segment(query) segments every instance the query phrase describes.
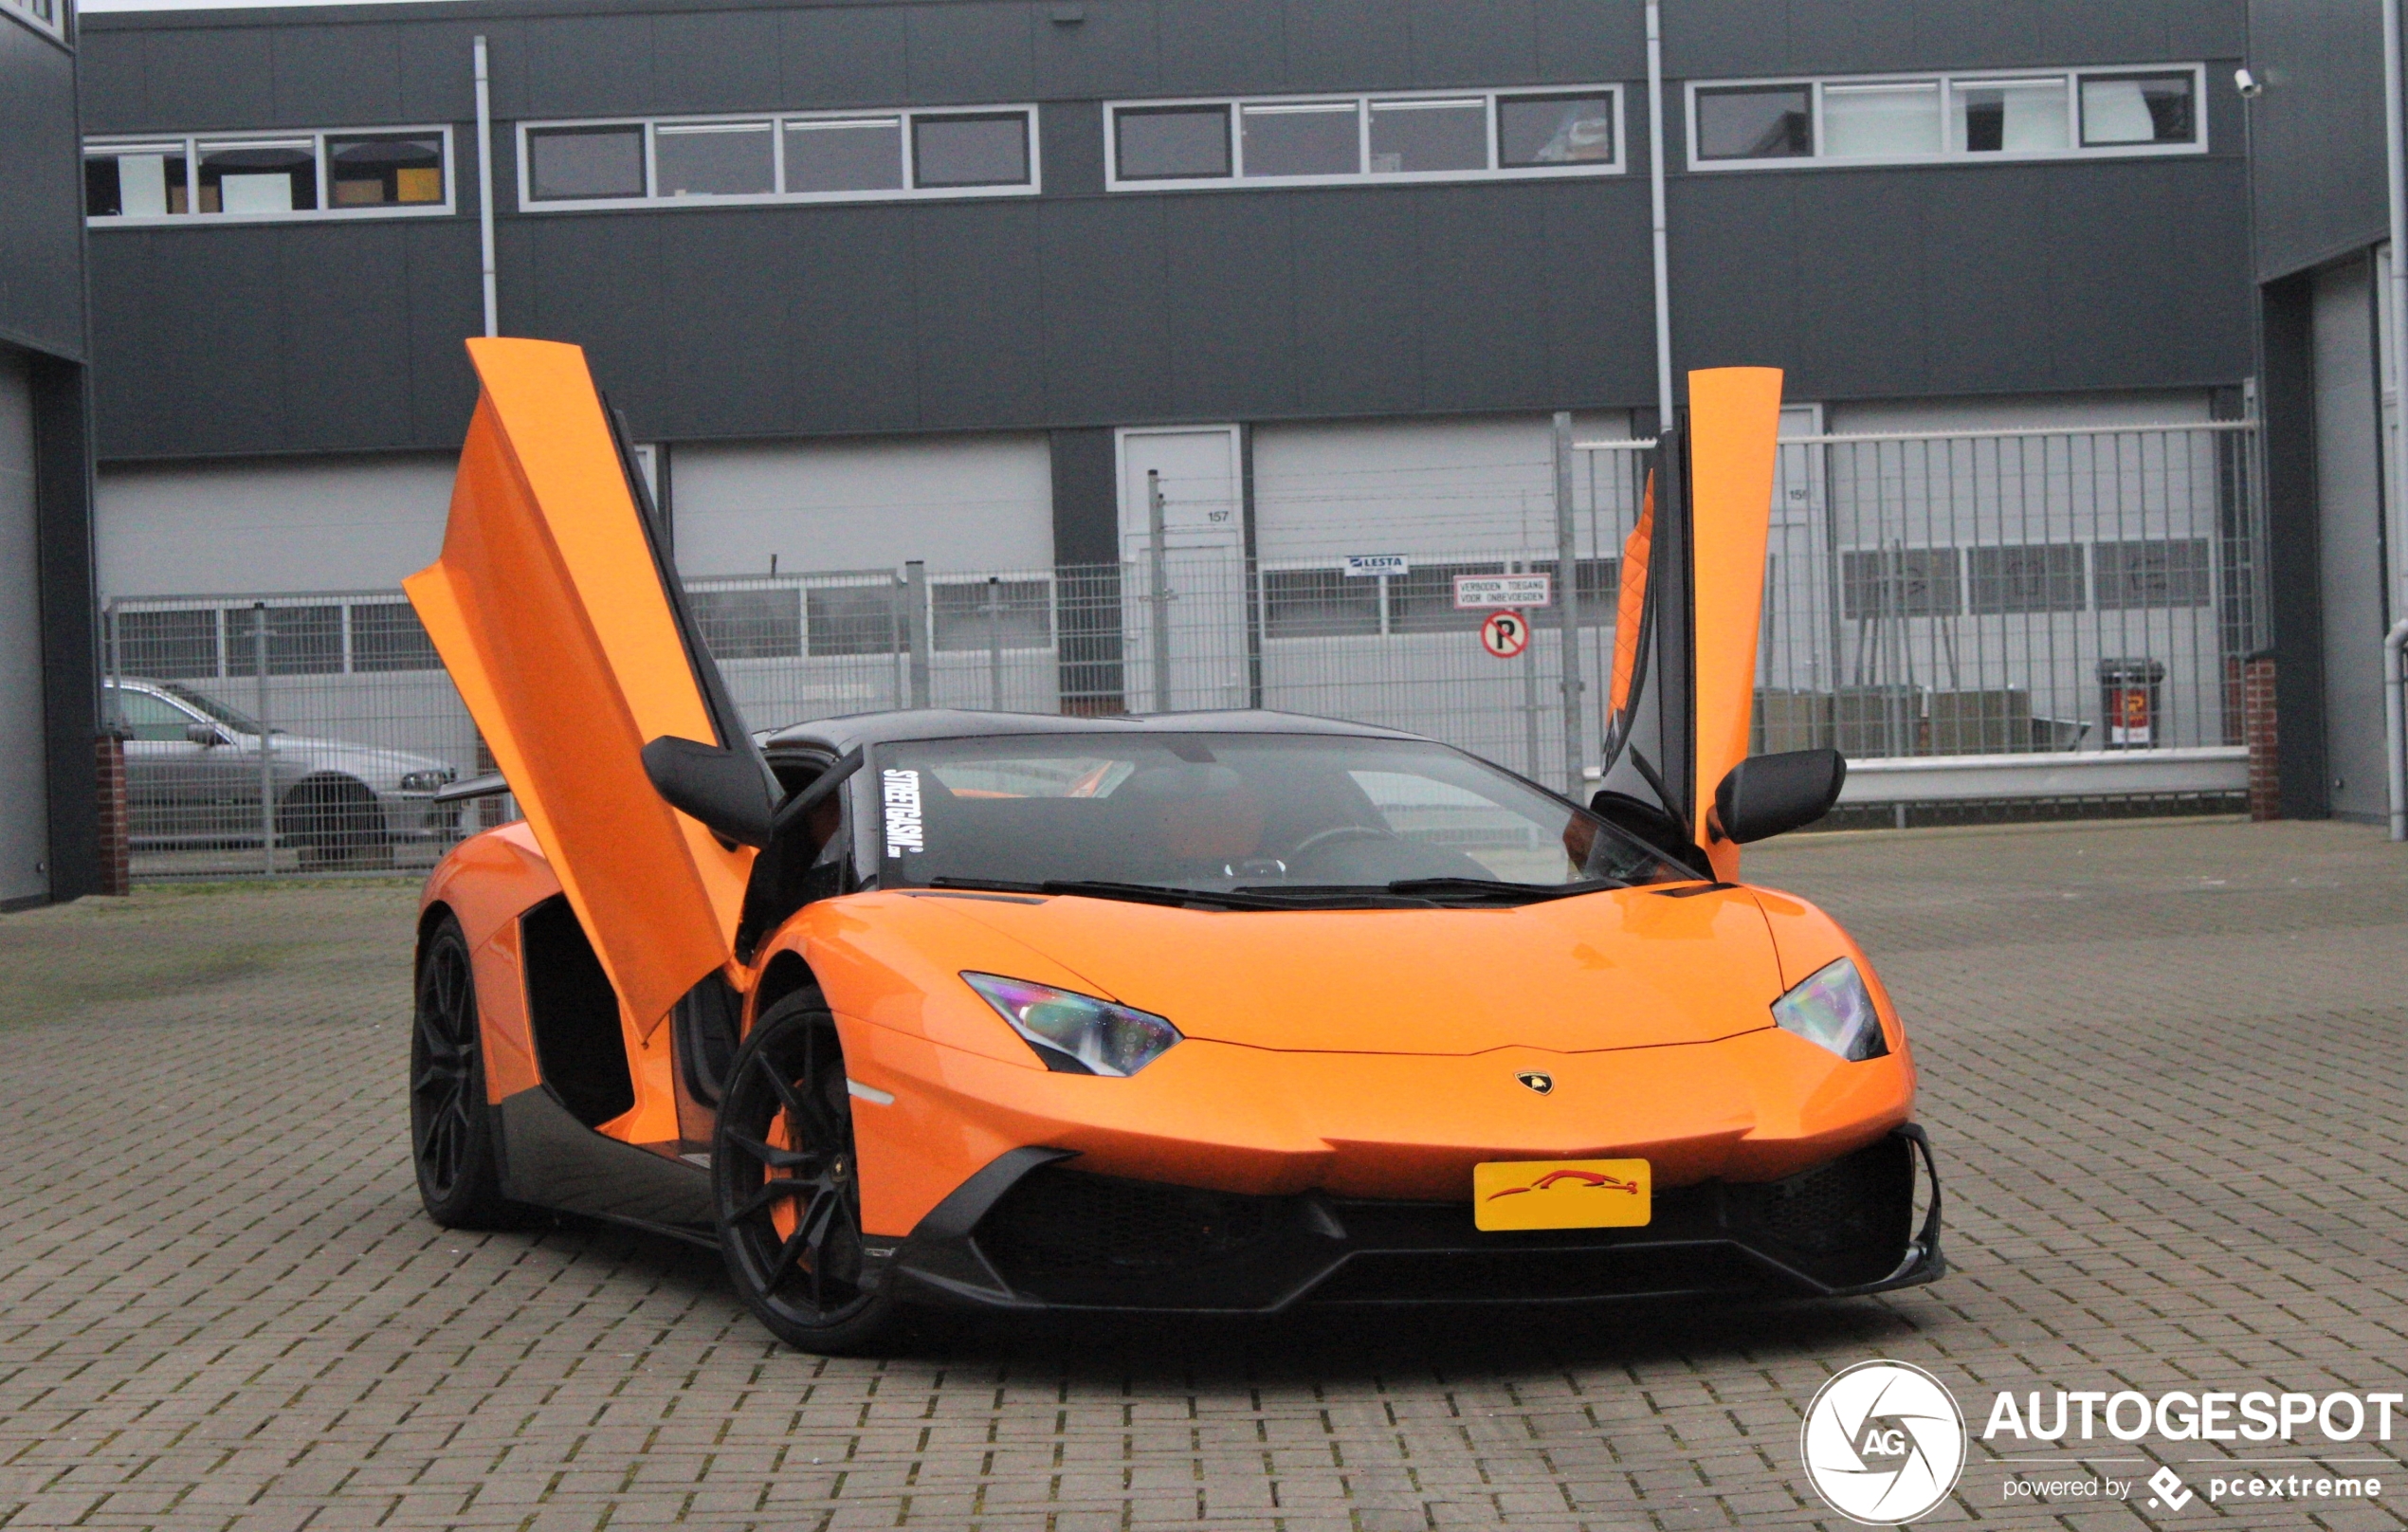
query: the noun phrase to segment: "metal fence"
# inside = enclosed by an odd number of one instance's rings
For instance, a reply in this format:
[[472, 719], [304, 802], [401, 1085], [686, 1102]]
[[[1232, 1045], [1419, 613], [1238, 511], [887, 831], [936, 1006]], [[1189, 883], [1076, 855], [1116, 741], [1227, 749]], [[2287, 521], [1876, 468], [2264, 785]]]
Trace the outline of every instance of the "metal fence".
[[[1560, 424], [1551, 504], [1519, 527], [1522, 545], [1427, 553], [1383, 546], [1370, 524], [1357, 557], [1252, 557], [1229, 542], [1139, 535], [1122, 563], [968, 574], [884, 569], [688, 579], [688, 600], [737, 702], [755, 727], [880, 708], [940, 706], [1082, 714], [1254, 706], [1354, 719], [1435, 736], [1562, 788], [1597, 765], [1623, 544], [1638, 512], [1648, 442], [1574, 443]], [[1782, 444], [1768, 558], [1756, 722], [1758, 749], [1835, 745], [1853, 758], [2081, 757], [2238, 745], [2239, 661], [2262, 645], [2264, 528], [2251, 425], [2235, 422], [2126, 429], [1796, 438]], [[107, 605], [106, 661], [125, 751], [137, 877], [341, 871], [424, 865], [506, 804], [433, 805], [436, 784], [491, 769], [471, 721], [398, 591], [114, 600]], [[1547, 574], [1550, 604], [1528, 610], [1528, 647], [1503, 659], [1480, 642], [1484, 610], [1457, 605], [1458, 576]]]

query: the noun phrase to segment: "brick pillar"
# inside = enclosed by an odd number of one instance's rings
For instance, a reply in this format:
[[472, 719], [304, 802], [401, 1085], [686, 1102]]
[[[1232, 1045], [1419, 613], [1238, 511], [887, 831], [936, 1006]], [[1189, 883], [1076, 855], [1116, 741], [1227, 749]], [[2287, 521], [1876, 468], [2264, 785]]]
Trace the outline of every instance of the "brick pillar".
[[127, 791], [123, 739], [116, 733], [102, 733], [96, 742], [100, 885], [100, 891], [103, 896], [124, 896], [130, 894], [130, 852]]
[[2270, 653], [2252, 656], [2244, 664], [2242, 684], [2244, 733], [2248, 755], [2248, 794], [2251, 818], [2254, 821], [2270, 821], [2279, 818], [2278, 739], [2275, 683], [2275, 661]]

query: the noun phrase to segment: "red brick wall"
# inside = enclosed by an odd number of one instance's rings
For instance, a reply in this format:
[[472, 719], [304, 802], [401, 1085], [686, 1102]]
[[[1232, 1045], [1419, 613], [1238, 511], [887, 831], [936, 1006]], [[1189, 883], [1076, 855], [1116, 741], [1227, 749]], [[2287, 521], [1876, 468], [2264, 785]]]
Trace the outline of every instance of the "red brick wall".
[[103, 734], [97, 739], [97, 787], [100, 835], [100, 892], [110, 897], [130, 894], [130, 856], [127, 796], [123, 739], [113, 734]]
[[2249, 802], [2252, 820], [2270, 821], [2280, 817], [2277, 757], [2278, 735], [2275, 701], [2275, 662], [2270, 657], [2257, 657], [2245, 661], [2242, 679], [2244, 733], [2249, 755]]

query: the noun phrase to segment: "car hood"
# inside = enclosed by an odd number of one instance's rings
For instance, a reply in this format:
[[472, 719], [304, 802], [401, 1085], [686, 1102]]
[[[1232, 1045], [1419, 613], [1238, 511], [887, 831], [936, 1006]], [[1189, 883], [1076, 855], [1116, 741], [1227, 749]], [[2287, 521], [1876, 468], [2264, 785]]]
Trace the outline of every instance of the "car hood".
[[278, 732], [273, 738], [273, 754], [279, 757], [304, 757], [314, 769], [341, 769], [390, 787], [402, 776], [412, 772], [445, 769], [447, 763], [440, 758], [352, 741]]
[[1033, 901], [948, 900], [959, 912], [1035, 950], [1085, 978], [1094, 994], [1166, 1016], [1187, 1036], [1279, 1050], [1467, 1055], [1512, 1046], [1575, 1052], [1704, 1042], [1772, 1026], [1768, 1006], [1783, 990], [1766, 920], [1744, 890], [1681, 888], [1615, 890], [1505, 909], [1206, 911], [1075, 897]]

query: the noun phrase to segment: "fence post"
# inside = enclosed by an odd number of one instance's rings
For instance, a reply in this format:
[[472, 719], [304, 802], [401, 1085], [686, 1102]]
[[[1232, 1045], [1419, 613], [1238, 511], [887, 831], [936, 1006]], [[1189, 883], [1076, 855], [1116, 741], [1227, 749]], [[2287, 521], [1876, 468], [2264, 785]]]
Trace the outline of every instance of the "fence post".
[[1002, 711], [1003, 669], [1000, 622], [999, 575], [990, 575], [987, 584], [987, 614], [989, 629], [989, 654], [990, 709]]
[[1580, 613], [1578, 608], [1578, 556], [1574, 502], [1573, 417], [1569, 411], [1557, 411], [1553, 418], [1556, 539], [1560, 590], [1558, 593], [1561, 656], [1561, 684], [1566, 792], [1578, 795], [1586, 761], [1583, 664], [1579, 649]]
[[1154, 712], [1169, 712], [1172, 704], [1170, 609], [1171, 597], [1167, 567], [1166, 530], [1166, 506], [1158, 470], [1147, 470], [1149, 535], [1150, 590], [1148, 599], [1151, 606], [1150, 632], [1153, 666]]
[[905, 593], [908, 605], [905, 627], [909, 654], [910, 707], [924, 710], [931, 705], [931, 691], [926, 570], [924, 561], [914, 559], [905, 563]]
[[265, 602], [253, 602], [254, 715], [258, 727], [258, 766], [261, 815], [263, 875], [271, 878], [276, 875], [276, 800], [267, 696], [267, 610]]

